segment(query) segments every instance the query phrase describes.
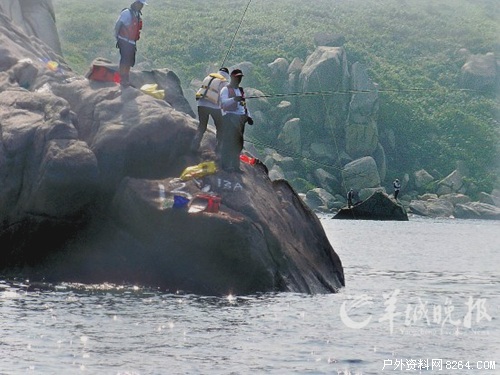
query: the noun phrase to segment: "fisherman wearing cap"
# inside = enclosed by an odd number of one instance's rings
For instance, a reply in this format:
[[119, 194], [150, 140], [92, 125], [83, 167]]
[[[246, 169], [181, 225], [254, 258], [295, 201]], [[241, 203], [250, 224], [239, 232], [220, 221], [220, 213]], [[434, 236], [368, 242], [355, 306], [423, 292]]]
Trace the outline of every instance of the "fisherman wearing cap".
[[221, 67], [217, 73], [212, 73], [205, 77], [200, 88], [196, 94], [199, 124], [198, 127], [197, 132], [191, 144], [191, 151], [196, 152], [200, 145], [203, 136], [206, 131], [209, 119], [209, 117], [212, 117], [216, 130], [216, 145], [215, 152], [218, 157], [222, 141], [222, 121], [223, 121], [220, 103], [220, 93], [223, 87], [227, 85], [230, 79], [229, 74], [229, 70], [225, 67]]
[[246, 105], [244, 90], [239, 85], [243, 77], [243, 72], [239, 69], [234, 69], [230, 75], [230, 83], [222, 89], [220, 94], [223, 117], [223, 136], [221, 148], [221, 166], [223, 170], [231, 172], [234, 171], [240, 171], [240, 154], [243, 148], [245, 124], [253, 125], [253, 120], [251, 117]]
[[394, 191], [394, 199], [397, 200], [398, 195], [401, 188], [401, 185], [399, 179], [395, 179], [393, 183]]
[[142, 28], [142, 24], [141, 11], [144, 5], [147, 5], [146, 0], [136, 0], [131, 4], [130, 8], [126, 8], [122, 10], [115, 24], [115, 37], [117, 41], [116, 45], [120, 52], [120, 61], [119, 66], [120, 80], [122, 87], [130, 86], [130, 82], [129, 78], [130, 74], [130, 69], [135, 65], [136, 51], [136, 43], [140, 37], [140, 32]]

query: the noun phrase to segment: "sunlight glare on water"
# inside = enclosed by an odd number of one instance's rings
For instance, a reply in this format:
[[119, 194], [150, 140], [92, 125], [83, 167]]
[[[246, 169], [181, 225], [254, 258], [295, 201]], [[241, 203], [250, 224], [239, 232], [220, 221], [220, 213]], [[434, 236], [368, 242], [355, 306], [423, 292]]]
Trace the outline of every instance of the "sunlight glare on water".
[[[329, 239], [343, 263], [347, 286], [337, 294], [315, 295], [284, 293], [244, 296], [231, 295], [221, 298], [191, 295], [167, 294], [134, 286], [106, 284], [98, 285], [67, 284], [49, 285], [0, 279], [0, 374], [195, 374], [375, 374], [413, 373], [405, 369], [394, 369], [395, 365], [405, 360], [441, 359], [445, 361], [497, 361], [500, 348], [500, 283], [498, 275], [499, 253], [498, 222], [416, 219], [406, 222], [382, 222], [335, 220], [326, 217], [319, 217]], [[421, 370], [426, 373], [493, 374], [495, 370], [444, 371]]]

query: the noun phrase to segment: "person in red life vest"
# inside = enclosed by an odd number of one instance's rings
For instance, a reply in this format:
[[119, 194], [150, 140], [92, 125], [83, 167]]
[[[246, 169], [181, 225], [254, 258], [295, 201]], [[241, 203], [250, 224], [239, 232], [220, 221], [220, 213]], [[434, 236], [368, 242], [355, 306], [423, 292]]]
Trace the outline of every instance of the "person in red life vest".
[[212, 117], [216, 130], [216, 140], [217, 142], [215, 150], [216, 155], [219, 156], [222, 136], [222, 113], [220, 105], [220, 92], [222, 88], [228, 84], [230, 79], [229, 74], [229, 70], [225, 67], [221, 67], [217, 73], [211, 73], [204, 78], [201, 88], [197, 91], [196, 96], [198, 113], [199, 125], [195, 136], [191, 145], [191, 151], [196, 152], [199, 148], [203, 136], [206, 131], [210, 115]]
[[115, 24], [115, 37], [117, 41], [116, 47], [119, 48], [120, 56], [119, 68], [120, 78], [120, 82], [123, 87], [131, 86], [129, 78], [130, 74], [130, 69], [135, 65], [136, 53], [136, 43], [140, 38], [140, 34], [142, 27], [142, 15], [141, 11], [144, 5], [147, 5], [146, 0], [136, 0], [131, 4], [130, 8], [126, 8], [122, 10]]
[[253, 125], [253, 120], [246, 105], [245, 96], [243, 88], [239, 86], [244, 75], [240, 69], [234, 69], [230, 75], [230, 83], [221, 90], [220, 97], [223, 116], [223, 128], [220, 163], [222, 169], [229, 172], [236, 171], [240, 171], [240, 154], [243, 148], [245, 124]]

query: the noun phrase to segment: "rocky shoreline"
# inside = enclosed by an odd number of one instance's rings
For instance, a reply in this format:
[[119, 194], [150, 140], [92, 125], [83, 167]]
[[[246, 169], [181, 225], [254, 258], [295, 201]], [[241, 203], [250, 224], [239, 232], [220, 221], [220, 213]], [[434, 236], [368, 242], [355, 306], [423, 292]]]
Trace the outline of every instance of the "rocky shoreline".
[[[440, 195], [427, 193], [413, 198], [409, 195], [404, 195], [397, 201], [406, 211], [409, 216], [418, 216], [436, 218], [469, 219], [496, 220], [500, 220], [500, 195], [481, 193], [481, 201], [472, 201], [470, 197], [466, 195], [458, 193], [452, 193]], [[316, 212], [321, 213], [336, 214], [341, 210], [347, 206], [347, 200], [338, 195], [334, 196], [321, 189], [316, 189], [306, 194], [301, 194], [302, 198], [307, 205]], [[382, 188], [379, 191], [389, 198], [393, 200], [392, 196], [387, 194]], [[495, 190], [494, 194], [499, 192]]]

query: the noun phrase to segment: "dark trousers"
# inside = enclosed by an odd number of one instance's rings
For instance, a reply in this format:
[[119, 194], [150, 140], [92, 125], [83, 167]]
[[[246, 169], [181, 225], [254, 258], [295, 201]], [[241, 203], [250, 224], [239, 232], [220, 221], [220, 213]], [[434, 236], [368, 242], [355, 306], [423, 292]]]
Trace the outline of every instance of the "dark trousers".
[[120, 65], [125, 65], [131, 67], [135, 66], [136, 52], [136, 45], [129, 43], [129, 42], [122, 39], [118, 39], [118, 46], [120, 54]]
[[198, 113], [199, 123], [196, 134], [192, 142], [191, 146], [191, 150], [197, 151], [199, 147], [204, 134], [206, 131], [210, 115], [212, 117], [216, 130], [216, 146], [215, 150], [216, 154], [219, 154], [222, 141], [223, 122], [222, 113], [220, 109], [202, 106], [200, 105], [198, 108]]
[[121, 83], [125, 85], [129, 85], [129, 81], [130, 69], [135, 65], [136, 53], [136, 46], [128, 42], [118, 38], [118, 46], [120, 54], [119, 71], [120, 73]]
[[246, 116], [228, 113], [223, 116], [223, 127], [221, 151], [221, 158], [220, 160], [222, 169], [239, 169], [240, 161], [239, 157], [243, 148], [244, 138], [244, 133]]

